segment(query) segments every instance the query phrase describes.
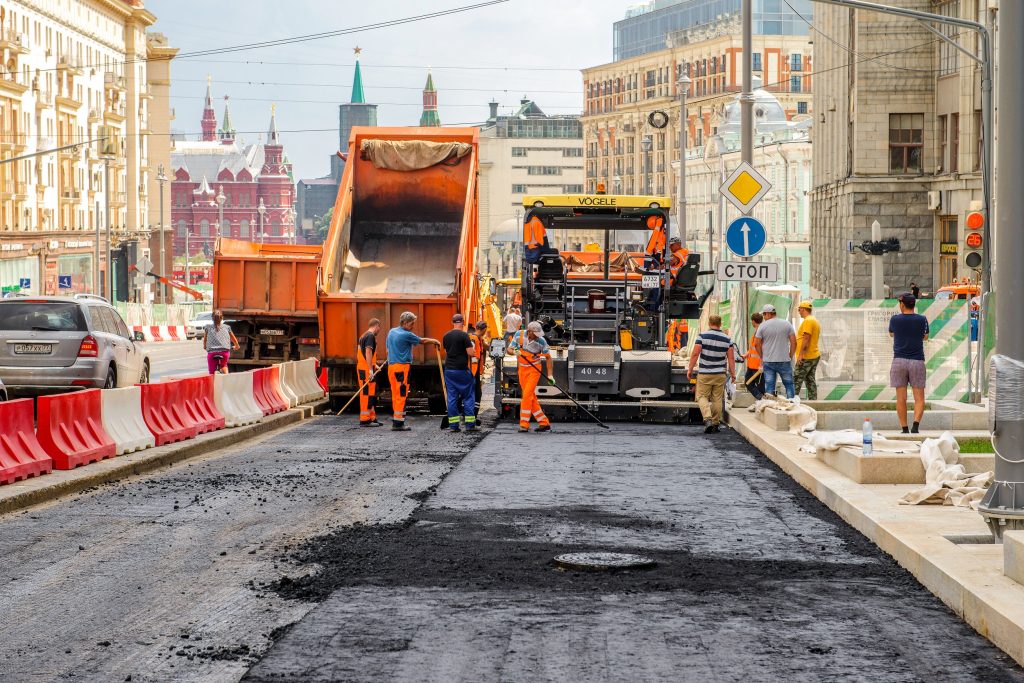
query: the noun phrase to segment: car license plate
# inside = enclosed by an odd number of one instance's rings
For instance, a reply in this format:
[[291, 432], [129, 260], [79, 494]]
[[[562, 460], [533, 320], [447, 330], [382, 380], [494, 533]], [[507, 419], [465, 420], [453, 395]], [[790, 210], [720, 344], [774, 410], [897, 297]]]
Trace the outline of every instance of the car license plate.
[[264, 336], [284, 336], [285, 332], [283, 329], [261, 329], [260, 334]]
[[660, 277], [657, 275], [653, 275], [644, 274], [642, 277], [642, 289], [658, 289], [660, 286]]
[[32, 354], [50, 354], [53, 346], [49, 344], [16, 344], [14, 347], [14, 353], [27, 355]]

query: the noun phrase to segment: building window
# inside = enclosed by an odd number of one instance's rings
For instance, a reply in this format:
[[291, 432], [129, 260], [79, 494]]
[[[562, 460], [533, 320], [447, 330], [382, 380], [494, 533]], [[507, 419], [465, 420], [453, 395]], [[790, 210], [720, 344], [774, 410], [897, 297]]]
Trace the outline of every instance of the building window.
[[808, 101], [797, 101], [797, 114], [808, 114]]
[[250, 231], [249, 225], [249, 221], [245, 219], [241, 219], [239, 225], [240, 225], [240, 229], [239, 233], [241, 238], [248, 238]]
[[801, 84], [802, 86], [801, 80], [803, 79], [799, 76], [790, 76], [790, 92], [794, 93], [798, 93], [802, 91]]
[[790, 284], [803, 282], [803, 259], [800, 257], [788, 257], [786, 282]]
[[567, 194], [574, 194], [583, 192], [583, 185], [576, 184], [564, 186], [563, 192]]
[[528, 175], [561, 175], [562, 169], [556, 166], [528, 166], [527, 171]]
[[527, 157], [527, 148], [523, 147], [512, 147], [512, 157]]
[[802, 53], [793, 53], [790, 57], [790, 71], [802, 71]]
[[527, 193], [527, 185], [523, 184], [512, 184], [512, 193]]
[[187, 233], [187, 225], [185, 220], [179, 220], [177, 223], [177, 233], [178, 237], [184, 238]]
[[203, 219], [200, 224], [200, 236], [207, 237], [210, 235], [210, 224], [208, 220]]
[[[583, 157], [583, 148], [564, 148], [562, 151], [563, 157]], [[617, 141], [617, 153], [621, 153], [621, 141]]]
[[939, 131], [938, 135], [939, 143], [939, 149], [938, 162], [940, 169], [944, 169], [948, 168], [946, 163], [947, 143], [948, 130], [947, 123], [947, 116], [945, 115], [938, 116]]
[[890, 114], [889, 133], [890, 173], [895, 174], [921, 173], [923, 169], [923, 134], [924, 114]]
[[759, 51], [752, 54], [752, 71], [762, 71], [762, 55]]
[[952, 113], [950, 121], [950, 151], [949, 168], [951, 172], [957, 172], [959, 167], [959, 148], [960, 118], [959, 113]]

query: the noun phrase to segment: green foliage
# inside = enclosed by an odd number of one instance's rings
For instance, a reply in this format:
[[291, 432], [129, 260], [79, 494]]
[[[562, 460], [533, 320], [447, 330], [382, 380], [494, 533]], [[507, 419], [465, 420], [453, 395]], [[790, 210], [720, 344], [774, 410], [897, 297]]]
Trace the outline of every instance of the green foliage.
[[315, 218], [313, 223], [314, 233], [317, 237], [318, 241], [322, 244], [326, 239], [333, 214], [333, 206], [325, 215]]

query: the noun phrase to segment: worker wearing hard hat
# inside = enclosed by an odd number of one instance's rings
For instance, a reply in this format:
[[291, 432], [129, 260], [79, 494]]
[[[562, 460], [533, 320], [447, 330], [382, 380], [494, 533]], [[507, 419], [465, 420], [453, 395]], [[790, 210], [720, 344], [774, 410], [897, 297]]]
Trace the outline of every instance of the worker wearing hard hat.
[[821, 330], [820, 322], [812, 315], [812, 301], [804, 300], [798, 306], [798, 312], [802, 320], [797, 331], [796, 365], [794, 371], [794, 383], [795, 393], [798, 397], [802, 386], [806, 383], [808, 400], [817, 400], [816, 370], [820, 360], [819, 341]]
[[550, 423], [542, 409], [536, 394], [536, 390], [542, 376], [542, 363], [546, 362], [548, 384], [554, 385], [553, 366], [550, 350], [542, 325], [535, 320], [514, 336], [509, 349], [518, 355], [518, 377], [521, 391], [520, 418], [519, 432], [529, 432], [531, 418], [538, 422], [537, 432], [547, 432], [551, 430]]

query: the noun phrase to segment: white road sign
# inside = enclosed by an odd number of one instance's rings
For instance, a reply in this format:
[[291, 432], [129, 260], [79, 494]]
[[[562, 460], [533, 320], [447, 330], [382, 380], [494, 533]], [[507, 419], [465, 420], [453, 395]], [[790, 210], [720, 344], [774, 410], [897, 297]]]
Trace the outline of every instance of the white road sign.
[[770, 282], [777, 282], [779, 271], [778, 264], [774, 262], [740, 262], [718, 261], [716, 267], [716, 277], [718, 281]]

